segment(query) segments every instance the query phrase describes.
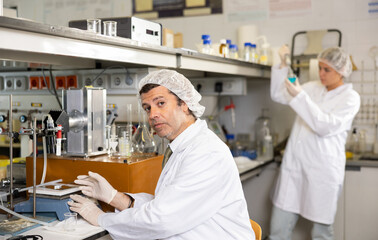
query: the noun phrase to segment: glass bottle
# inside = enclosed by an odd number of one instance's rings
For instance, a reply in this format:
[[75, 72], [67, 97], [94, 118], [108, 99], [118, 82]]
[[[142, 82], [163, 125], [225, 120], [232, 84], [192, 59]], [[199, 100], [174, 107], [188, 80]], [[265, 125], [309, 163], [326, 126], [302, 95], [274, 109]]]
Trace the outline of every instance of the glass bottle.
[[139, 124], [133, 136], [133, 143], [135, 148], [135, 152], [140, 153], [155, 153], [156, 151], [156, 145], [154, 140], [149, 130], [146, 119], [146, 115], [144, 111], [141, 107], [138, 107], [139, 119], [143, 119], [139, 122]]
[[212, 49], [211, 46], [211, 40], [209, 39], [205, 39], [204, 41], [203, 39], [203, 44], [202, 53], [207, 54], [211, 54]]
[[250, 42], [246, 42], [245, 44], [244, 42], [243, 56], [243, 60], [249, 62], [251, 61], [250, 57], [252, 56], [250, 56], [251, 52], [251, 44]]
[[230, 51], [229, 55], [230, 53], [230, 58], [234, 59], [238, 59], [238, 55], [237, 46], [234, 44], [230, 44]]
[[254, 63], [258, 63], [259, 58], [256, 47], [256, 44], [251, 44], [250, 59], [251, 62]]
[[220, 41], [219, 54], [223, 57], [228, 58], [229, 56], [229, 50], [227, 44], [227, 40], [225, 39], [221, 39]]

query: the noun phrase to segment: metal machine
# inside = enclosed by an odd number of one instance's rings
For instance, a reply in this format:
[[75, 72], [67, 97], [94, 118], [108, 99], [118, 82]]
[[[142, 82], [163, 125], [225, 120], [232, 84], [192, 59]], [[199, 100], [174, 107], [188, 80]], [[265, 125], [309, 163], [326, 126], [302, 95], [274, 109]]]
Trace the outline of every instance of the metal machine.
[[[154, 45], [162, 45], [162, 24], [134, 17], [122, 17], [118, 18], [101, 18], [102, 21], [117, 21], [117, 34], [119, 37], [123, 37], [142, 42]], [[69, 22], [69, 27], [78, 28], [83, 30], [87, 30], [87, 20], [77, 20]]]
[[[63, 130], [66, 134], [66, 154], [69, 156], [84, 156], [86, 157], [104, 154], [107, 152], [106, 145], [106, 90], [101, 88], [84, 88], [80, 89], [64, 90], [64, 106], [65, 112], [61, 112], [56, 120], [56, 123], [62, 125]], [[55, 111], [50, 112], [53, 117], [57, 115]]]

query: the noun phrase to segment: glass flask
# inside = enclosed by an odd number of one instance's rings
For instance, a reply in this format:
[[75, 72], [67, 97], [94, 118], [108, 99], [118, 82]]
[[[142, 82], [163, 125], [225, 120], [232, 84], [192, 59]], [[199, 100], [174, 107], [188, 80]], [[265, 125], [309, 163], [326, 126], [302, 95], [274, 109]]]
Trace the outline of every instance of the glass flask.
[[146, 115], [144, 111], [141, 107], [138, 107], [138, 114], [140, 121], [138, 126], [133, 136], [133, 143], [135, 152], [140, 153], [155, 153], [156, 151], [156, 145], [154, 140], [149, 130], [149, 128], [146, 119]]
[[255, 135], [256, 145], [258, 157], [263, 157], [267, 154], [266, 143], [267, 138], [271, 133], [271, 121], [269, 117], [267, 116], [270, 109], [264, 108], [263, 107], [261, 116], [257, 118], [255, 125]]

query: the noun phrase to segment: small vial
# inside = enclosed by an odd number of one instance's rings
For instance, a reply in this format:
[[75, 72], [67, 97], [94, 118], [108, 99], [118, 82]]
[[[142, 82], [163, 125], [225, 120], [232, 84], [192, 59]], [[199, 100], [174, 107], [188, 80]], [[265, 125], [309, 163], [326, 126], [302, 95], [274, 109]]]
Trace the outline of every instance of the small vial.
[[234, 44], [230, 44], [230, 58], [234, 59], [238, 59], [238, 53], [237, 46]]

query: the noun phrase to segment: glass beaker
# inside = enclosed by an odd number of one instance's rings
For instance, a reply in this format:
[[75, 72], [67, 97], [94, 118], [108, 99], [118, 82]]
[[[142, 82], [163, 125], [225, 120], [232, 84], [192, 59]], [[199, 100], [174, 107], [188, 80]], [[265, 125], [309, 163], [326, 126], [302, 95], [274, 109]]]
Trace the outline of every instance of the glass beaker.
[[113, 36], [113, 37], [117, 36], [117, 22], [115, 21], [105, 21], [103, 22], [104, 26], [104, 35], [109, 36]]
[[117, 126], [118, 140], [118, 155], [122, 157], [130, 157], [132, 153], [131, 137], [131, 133], [128, 126], [126, 125], [119, 125]]
[[74, 231], [76, 229], [77, 221], [77, 213], [71, 212], [66, 212], [68, 213], [64, 213], [64, 219], [65, 217], [64, 224], [64, 230], [67, 231]]
[[87, 30], [92, 32], [101, 34], [101, 20], [99, 19], [87, 19]]
[[139, 106], [138, 109], [138, 114], [140, 121], [138, 126], [134, 134], [133, 138], [133, 142], [135, 149], [136, 152], [141, 153], [155, 153], [156, 151], [156, 145], [154, 140], [150, 132], [148, 127], [146, 118], [146, 114], [143, 109]]

